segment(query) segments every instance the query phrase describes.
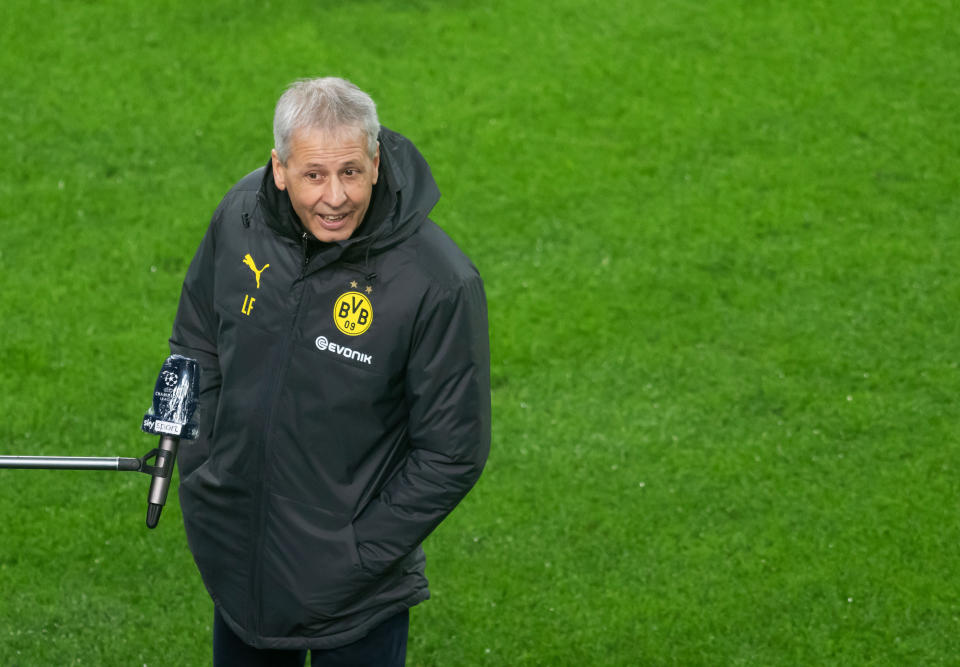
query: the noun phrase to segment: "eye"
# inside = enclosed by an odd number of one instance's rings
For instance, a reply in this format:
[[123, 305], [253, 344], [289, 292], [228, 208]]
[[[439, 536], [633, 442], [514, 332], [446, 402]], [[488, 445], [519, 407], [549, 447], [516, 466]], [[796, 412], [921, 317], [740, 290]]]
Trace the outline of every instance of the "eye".
[[344, 175], [350, 177], [354, 176], [359, 173], [359, 170], [353, 168], [349, 168], [344, 171]]

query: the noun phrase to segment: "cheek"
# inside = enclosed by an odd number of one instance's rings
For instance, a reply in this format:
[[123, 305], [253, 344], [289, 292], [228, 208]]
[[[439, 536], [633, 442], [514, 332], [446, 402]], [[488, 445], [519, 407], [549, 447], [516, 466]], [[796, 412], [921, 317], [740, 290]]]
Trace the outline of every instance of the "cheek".
[[308, 209], [313, 207], [320, 195], [315, 188], [301, 186], [296, 188], [288, 187], [288, 191], [292, 202], [295, 208], [304, 209]]
[[369, 203], [372, 193], [373, 182], [365, 182], [352, 185], [349, 189], [350, 199], [357, 204]]

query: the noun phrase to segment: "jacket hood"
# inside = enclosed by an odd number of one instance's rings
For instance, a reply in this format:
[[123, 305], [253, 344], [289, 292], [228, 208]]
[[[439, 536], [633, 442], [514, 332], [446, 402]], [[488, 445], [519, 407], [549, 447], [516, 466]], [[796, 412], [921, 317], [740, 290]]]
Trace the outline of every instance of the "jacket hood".
[[[379, 177], [363, 222], [349, 239], [333, 242], [321, 242], [308, 235], [309, 242], [319, 247], [340, 246], [343, 254], [376, 254], [400, 242], [414, 233], [425, 220], [439, 199], [440, 193], [427, 162], [409, 139], [381, 125], [379, 136], [380, 156]], [[302, 238], [306, 229], [295, 212], [287, 192], [277, 189], [273, 177], [271, 164], [268, 160], [258, 194], [258, 201], [268, 225], [279, 234], [298, 240]]]

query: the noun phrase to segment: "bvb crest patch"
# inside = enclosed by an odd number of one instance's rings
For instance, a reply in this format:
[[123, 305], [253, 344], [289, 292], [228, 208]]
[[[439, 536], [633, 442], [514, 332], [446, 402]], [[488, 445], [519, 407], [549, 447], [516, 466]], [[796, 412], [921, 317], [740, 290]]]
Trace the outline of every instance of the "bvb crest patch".
[[347, 335], [356, 336], [363, 334], [369, 329], [373, 316], [372, 305], [368, 297], [361, 292], [350, 291], [341, 295], [335, 303], [333, 311], [333, 319], [338, 330]]

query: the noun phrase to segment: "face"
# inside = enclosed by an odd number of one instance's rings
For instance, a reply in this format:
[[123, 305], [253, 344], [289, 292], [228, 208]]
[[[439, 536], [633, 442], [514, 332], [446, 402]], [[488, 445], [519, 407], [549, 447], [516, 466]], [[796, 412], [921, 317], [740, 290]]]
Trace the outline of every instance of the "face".
[[368, 154], [364, 135], [361, 129], [334, 134], [321, 130], [309, 128], [295, 131], [290, 146], [290, 153], [286, 165], [281, 164], [276, 150], [272, 151], [273, 174], [277, 188], [288, 192], [294, 210], [308, 231], [320, 241], [330, 242], [348, 239], [362, 222], [371, 199], [373, 185], [378, 181], [379, 147], [373, 159]]

